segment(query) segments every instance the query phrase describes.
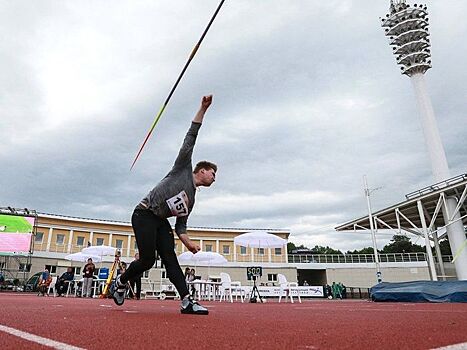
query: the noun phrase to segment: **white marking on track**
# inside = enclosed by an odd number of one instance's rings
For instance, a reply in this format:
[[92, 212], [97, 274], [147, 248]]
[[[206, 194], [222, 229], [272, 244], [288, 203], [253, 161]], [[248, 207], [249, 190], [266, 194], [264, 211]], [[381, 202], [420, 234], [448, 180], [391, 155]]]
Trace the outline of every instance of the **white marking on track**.
[[467, 348], [467, 342], [463, 343], [455, 344], [443, 347], [441, 347], [433, 349], [434, 350], [466, 350]]
[[0, 331], [7, 333], [26, 340], [42, 345], [50, 347], [54, 349], [67, 350], [85, 350], [82, 348], [76, 347], [68, 344], [56, 341], [29, 333], [13, 328], [4, 325], [0, 325]]
[[112, 308], [112, 305], [108, 305], [102, 304], [98, 306], [103, 307]]
[[130, 310], [125, 310], [122, 312], [129, 313], [138, 313], [138, 311]]

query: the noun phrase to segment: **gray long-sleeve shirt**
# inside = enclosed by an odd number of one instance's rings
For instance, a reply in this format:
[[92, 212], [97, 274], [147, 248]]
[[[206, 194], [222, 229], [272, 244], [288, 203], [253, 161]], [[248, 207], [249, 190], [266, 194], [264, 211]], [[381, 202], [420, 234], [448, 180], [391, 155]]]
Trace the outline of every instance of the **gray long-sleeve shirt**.
[[173, 216], [177, 216], [175, 227], [175, 232], [179, 235], [186, 232], [188, 216], [191, 212], [195, 202], [196, 187], [194, 183], [192, 171], [192, 155], [197, 135], [201, 124], [193, 122], [186, 135], [184, 141], [177, 158], [171, 170], [149, 193], [138, 205], [136, 209], [149, 209], [157, 216], [164, 219]]

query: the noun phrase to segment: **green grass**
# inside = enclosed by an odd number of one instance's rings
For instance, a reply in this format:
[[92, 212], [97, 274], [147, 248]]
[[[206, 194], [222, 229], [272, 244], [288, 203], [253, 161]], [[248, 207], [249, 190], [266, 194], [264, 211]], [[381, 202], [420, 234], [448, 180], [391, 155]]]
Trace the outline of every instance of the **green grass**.
[[16, 216], [12, 215], [8, 215], [0, 214], [0, 234], [3, 232], [7, 232], [14, 233], [18, 232], [23, 233], [32, 233], [33, 229], [32, 225], [23, 217]]

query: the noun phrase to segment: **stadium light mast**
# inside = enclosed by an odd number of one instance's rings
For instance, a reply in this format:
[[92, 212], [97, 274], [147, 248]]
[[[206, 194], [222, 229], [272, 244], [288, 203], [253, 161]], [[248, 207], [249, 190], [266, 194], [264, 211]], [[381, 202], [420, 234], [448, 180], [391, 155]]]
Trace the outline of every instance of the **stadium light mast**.
[[376, 275], [377, 283], [382, 283], [382, 275], [380, 267], [379, 254], [378, 255], [377, 245], [373, 220], [371, 205], [370, 198], [371, 192], [381, 188], [369, 189], [366, 176], [363, 176], [364, 190], [365, 196], [367, 201], [368, 217], [369, 217], [370, 231], [371, 235], [374, 254], [376, 271]]
[[[416, 4], [412, 6], [406, 3], [406, 0], [391, 0], [389, 11], [381, 21], [390, 45], [396, 58], [397, 64], [400, 65], [401, 73], [410, 77], [416, 97], [426, 145], [430, 158], [433, 175], [435, 182], [440, 182], [450, 178], [450, 174], [446, 156], [439, 132], [431, 100], [428, 94], [424, 76], [425, 72], [432, 67], [428, 23], [428, 14], [426, 5]], [[446, 199], [446, 206], [442, 209], [452, 253], [458, 254], [455, 263], [458, 280], [467, 280], [467, 249], [462, 249], [466, 237], [462, 221], [459, 213], [451, 217], [449, 213], [456, 213], [457, 199], [452, 197]]]

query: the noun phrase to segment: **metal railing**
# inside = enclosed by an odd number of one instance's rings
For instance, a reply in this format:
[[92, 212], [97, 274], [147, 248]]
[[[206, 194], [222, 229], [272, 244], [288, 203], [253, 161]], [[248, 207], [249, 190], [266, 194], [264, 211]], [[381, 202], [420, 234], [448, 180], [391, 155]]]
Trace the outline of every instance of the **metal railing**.
[[[329, 254], [288, 254], [288, 263], [375, 263], [375, 258], [373, 254], [337, 254], [333, 255]], [[426, 261], [427, 259], [425, 253], [394, 253], [392, 254], [378, 254], [380, 262], [409, 262]], [[445, 261], [444, 256], [442, 261]]]

